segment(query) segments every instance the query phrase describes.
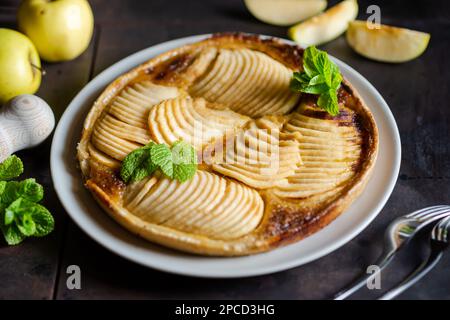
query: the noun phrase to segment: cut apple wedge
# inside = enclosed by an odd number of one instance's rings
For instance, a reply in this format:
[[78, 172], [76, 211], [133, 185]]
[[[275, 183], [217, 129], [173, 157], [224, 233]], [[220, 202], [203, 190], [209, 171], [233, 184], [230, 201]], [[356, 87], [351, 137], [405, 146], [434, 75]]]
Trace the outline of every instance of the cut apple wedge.
[[384, 62], [398, 63], [408, 61], [418, 57], [424, 52], [428, 45], [430, 38], [430, 34], [403, 28], [394, 27], [385, 25], [377, 25], [363, 21], [354, 21], [349, 24], [347, 35], [347, 40], [350, 46], [358, 53], [368, 58]]
[[346, 31], [349, 22], [354, 20], [358, 13], [358, 5], [356, 0], [344, 0], [321, 14], [313, 17], [301, 23], [290, 28], [288, 33], [290, 38], [305, 48], [312, 45], [319, 45], [335, 39]]
[[327, 0], [245, 0], [245, 5], [252, 15], [261, 21], [269, 24], [281, 26], [288, 26], [313, 16], [321, 12], [327, 7]]

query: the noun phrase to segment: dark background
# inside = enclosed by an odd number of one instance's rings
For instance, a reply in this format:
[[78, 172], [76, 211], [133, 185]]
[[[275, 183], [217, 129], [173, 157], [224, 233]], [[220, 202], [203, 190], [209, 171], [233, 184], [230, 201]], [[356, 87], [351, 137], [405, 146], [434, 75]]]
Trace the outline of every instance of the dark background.
[[[367, 19], [366, 9], [371, 3], [381, 6], [382, 23], [406, 27], [431, 33], [431, 43], [422, 57], [407, 63], [395, 65], [374, 62], [363, 58], [351, 51], [343, 37], [321, 47], [353, 67], [369, 80], [383, 95], [397, 120], [402, 140], [402, 165], [398, 182], [388, 203], [373, 223], [351, 242], [325, 257], [301, 267], [271, 275], [233, 280], [213, 280], [184, 277], [151, 270], [129, 262], [103, 249], [76, 227], [62, 208], [55, 194], [50, 175], [49, 158], [51, 139], [35, 149], [23, 151], [18, 154], [25, 162], [25, 176], [34, 177], [46, 187], [45, 204], [56, 216], [56, 230], [52, 235], [42, 239], [29, 239], [19, 246], [9, 247], [0, 239], [0, 299], [155, 299], [159, 298], [222, 299], [320, 299], [329, 298], [371, 264], [381, 252], [382, 236], [386, 227], [393, 218], [425, 206], [450, 203], [450, 87], [450, 3], [445, 0], [402, 1], [398, 0], [374, 1], [360, 1], [360, 19]], [[83, 55], [71, 62], [44, 65], [47, 72], [38, 94], [51, 105], [58, 120], [74, 96], [87, 82], [113, 63], [138, 50], [172, 39], [197, 34], [225, 31], [241, 31], [286, 37], [286, 28], [266, 25], [256, 20], [248, 13], [240, 0], [169, 1], [165, 0], [91, 0], [96, 22], [95, 33], [91, 45]], [[446, 255], [438, 266], [418, 284], [402, 295], [402, 299], [450, 299], [450, 255]], [[419, 241], [408, 248], [382, 276], [382, 285], [385, 290], [401, 279], [419, 263], [426, 253], [425, 241]], [[0, 27], [15, 27], [17, 0], [0, 1]], [[66, 286], [66, 267], [72, 264], [79, 265], [82, 271], [82, 290], [68, 290]], [[363, 291], [354, 297], [369, 299], [382, 293]]]

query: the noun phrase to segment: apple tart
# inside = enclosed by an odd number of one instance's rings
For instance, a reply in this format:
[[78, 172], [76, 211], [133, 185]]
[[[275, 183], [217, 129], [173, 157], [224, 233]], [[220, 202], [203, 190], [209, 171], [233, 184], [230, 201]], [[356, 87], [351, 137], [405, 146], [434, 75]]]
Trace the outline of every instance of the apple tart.
[[[303, 49], [277, 39], [237, 33], [233, 34], [218, 34], [200, 42], [183, 46], [160, 55], [121, 76], [108, 86], [93, 105], [85, 121], [81, 140], [78, 146], [78, 159], [86, 186], [109, 215], [130, 231], [150, 241], [176, 249], [197, 254], [227, 256], [246, 255], [270, 250], [301, 239], [321, 229], [342, 213], [361, 193], [370, 175], [376, 159], [378, 144], [377, 128], [371, 113], [352, 86], [344, 79], [338, 91], [339, 114], [332, 116], [317, 106], [317, 96], [292, 92], [289, 87], [293, 72], [302, 69]], [[171, 145], [178, 140], [186, 141], [196, 149], [199, 161], [198, 168], [193, 178], [183, 183], [170, 179], [158, 172], [140, 181], [127, 184], [119, 178], [121, 163], [130, 152], [151, 142]]]

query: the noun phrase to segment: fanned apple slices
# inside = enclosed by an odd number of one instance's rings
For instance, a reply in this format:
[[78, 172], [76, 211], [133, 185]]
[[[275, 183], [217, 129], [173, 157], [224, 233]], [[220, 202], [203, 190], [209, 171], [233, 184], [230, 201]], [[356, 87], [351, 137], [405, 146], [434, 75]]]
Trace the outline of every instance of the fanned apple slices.
[[146, 144], [151, 140], [147, 124], [148, 114], [151, 107], [163, 100], [174, 98], [179, 95], [179, 90], [174, 87], [169, 87], [156, 85], [148, 81], [144, 81], [128, 86], [114, 99], [109, 108], [97, 121], [94, 127], [92, 137], [92, 143], [90, 150], [94, 157], [106, 166], [113, 167], [120, 165], [116, 160], [122, 161], [129, 152]]
[[362, 137], [355, 118], [355, 113], [347, 108], [341, 109], [339, 116], [331, 119], [324, 111], [320, 111], [315, 107], [302, 104], [297, 111], [292, 113], [290, 121], [285, 126], [283, 130], [289, 133], [298, 132], [297, 139], [299, 141], [303, 165], [297, 168], [295, 173], [279, 184], [274, 190], [275, 194], [284, 197], [303, 198], [313, 196], [335, 189], [354, 177], [361, 154]]
[[198, 170], [194, 178], [185, 183], [158, 177], [149, 178], [129, 186], [125, 194], [125, 208], [145, 221], [168, 227], [217, 239], [233, 239], [248, 233], [255, 229], [262, 219], [264, 204], [260, 195], [254, 190], [241, 184], [222, 178], [217, 175], [204, 171]]
[[280, 133], [280, 128], [282, 124], [279, 119], [269, 118], [262, 118], [250, 123], [247, 127], [226, 139], [223, 144], [221, 149], [215, 151], [214, 163], [212, 165], [213, 170], [222, 174], [233, 178], [255, 188], [262, 189], [273, 187], [282, 182], [286, 178], [294, 174], [301, 164], [299, 143], [293, 139], [294, 134], [288, 135]]
[[[374, 166], [378, 148], [378, 133], [372, 114], [345, 78], [338, 90], [339, 115], [331, 116], [316, 105], [317, 96], [293, 93], [289, 87], [293, 72], [301, 70], [303, 49], [276, 39], [244, 34], [219, 34], [199, 42], [183, 46], [155, 57], [120, 77], [108, 86], [94, 104], [85, 121], [83, 135], [78, 147], [78, 158], [86, 186], [106, 211], [119, 223], [132, 232], [150, 241], [180, 250], [204, 255], [227, 256], [246, 255], [270, 250], [301, 239], [321, 229], [342, 213], [362, 191]], [[158, 171], [138, 182], [126, 183], [120, 178], [121, 163], [128, 153], [151, 142], [170, 144], [182, 139], [196, 148], [199, 164], [193, 178], [183, 183], [168, 178]]]
[[202, 98], [179, 97], [179, 98], [166, 100], [153, 107], [149, 115], [149, 129], [151, 137], [156, 143], [164, 143], [171, 145], [178, 140], [183, 140], [195, 146], [197, 149], [201, 149], [204, 144], [209, 142], [211, 139], [221, 137], [228, 131], [241, 127], [251, 119], [218, 105], [212, 104], [207, 102]]
[[195, 96], [200, 96], [210, 101], [220, 103], [239, 113], [253, 117], [260, 117], [269, 114], [273, 115], [286, 114], [295, 106], [299, 98], [298, 94], [294, 93], [288, 88], [292, 75], [292, 70], [265, 54], [254, 50], [243, 49], [237, 50], [221, 49], [209, 72], [197, 80], [189, 89], [190, 93]]

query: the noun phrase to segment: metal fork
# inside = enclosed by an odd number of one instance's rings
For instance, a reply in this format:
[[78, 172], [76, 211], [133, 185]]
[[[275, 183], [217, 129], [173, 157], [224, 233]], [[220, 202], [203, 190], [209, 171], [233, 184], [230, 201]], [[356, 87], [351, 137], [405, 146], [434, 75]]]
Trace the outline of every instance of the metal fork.
[[430, 236], [430, 243], [431, 251], [427, 260], [425, 261], [402, 282], [396, 287], [390, 290], [378, 299], [383, 300], [389, 300], [394, 298], [412, 286], [425, 276], [440, 260], [444, 251], [450, 246], [450, 216], [448, 216], [441, 220], [433, 229]]
[[363, 274], [356, 280], [349, 285], [334, 296], [334, 300], [343, 300], [361, 288], [366, 284], [368, 279], [373, 277], [385, 268], [392, 260], [396, 252], [409, 242], [417, 233], [425, 227], [438, 220], [450, 215], [450, 206], [446, 205], [440, 205], [422, 209], [396, 219], [389, 225], [385, 233], [384, 247], [383, 252], [374, 264], [378, 266], [379, 268], [377, 272], [370, 274]]

